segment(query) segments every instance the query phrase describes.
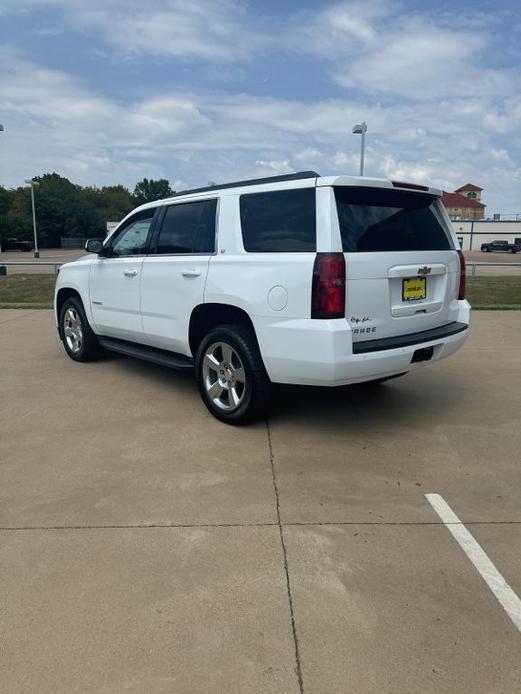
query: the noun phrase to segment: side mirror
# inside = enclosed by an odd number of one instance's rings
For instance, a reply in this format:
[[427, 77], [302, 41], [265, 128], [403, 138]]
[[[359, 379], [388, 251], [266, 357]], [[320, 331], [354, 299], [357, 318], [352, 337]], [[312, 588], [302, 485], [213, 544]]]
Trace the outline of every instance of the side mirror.
[[103, 244], [101, 240], [97, 239], [88, 239], [85, 244], [85, 250], [89, 253], [100, 254], [103, 250]]

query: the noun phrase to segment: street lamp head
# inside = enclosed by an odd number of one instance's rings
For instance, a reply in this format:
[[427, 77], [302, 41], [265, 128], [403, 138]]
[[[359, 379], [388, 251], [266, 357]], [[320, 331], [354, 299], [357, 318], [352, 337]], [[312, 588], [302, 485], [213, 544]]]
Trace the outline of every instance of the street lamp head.
[[353, 125], [352, 132], [354, 134], [361, 134], [361, 141], [360, 164], [360, 176], [364, 176], [364, 166], [365, 144], [365, 135], [367, 131], [367, 124], [364, 122]]
[[0, 132], [3, 132], [4, 131], [4, 127], [3, 124], [0, 124]]
[[366, 132], [367, 132], [367, 125], [364, 121], [360, 124], [356, 124], [353, 126], [352, 133], [355, 134], [362, 134]]
[[29, 185], [33, 186], [34, 184], [35, 186], [39, 185], [39, 182], [34, 180], [35, 179], [25, 179], [24, 182]]

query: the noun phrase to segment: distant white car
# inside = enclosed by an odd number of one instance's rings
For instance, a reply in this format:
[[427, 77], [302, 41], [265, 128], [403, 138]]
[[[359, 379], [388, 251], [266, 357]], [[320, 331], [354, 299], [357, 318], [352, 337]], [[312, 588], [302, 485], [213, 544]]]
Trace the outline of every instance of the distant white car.
[[181, 192], [171, 198], [141, 206], [128, 215], [105, 241], [89, 240], [85, 249], [92, 254], [61, 267], [55, 291], [55, 314], [60, 337], [69, 356], [76, 361], [90, 361], [107, 349], [177, 368], [194, 368], [203, 402], [213, 415], [228, 423], [240, 423], [266, 412], [271, 383], [334, 386], [392, 378], [454, 353], [463, 344], [469, 328], [470, 307], [465, 298], [465, 264], [437, 189], [389, 180], [342, 176], [321, 177], [313, 171]]

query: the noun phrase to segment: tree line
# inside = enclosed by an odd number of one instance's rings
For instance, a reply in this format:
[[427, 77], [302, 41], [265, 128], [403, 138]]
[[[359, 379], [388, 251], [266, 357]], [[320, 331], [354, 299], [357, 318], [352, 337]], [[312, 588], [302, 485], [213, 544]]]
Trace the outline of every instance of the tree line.
[[[38, 241], [41, 247], [61, 247], [61, 237], [100, 238], [106, 234], [106, 221], [119, 221], [137, 205], [168, 197], [174, 194], [167, 179], [154, 180], [145, 178], [137, 183], [132, 193], [122, 185], [98, 187], [82, 187], [55, 173], [47, 173], [34, 179], [38, 184], [35, 188], [35, 201]], [[33, 241], [32, 215], [30, 187], [25, 185], [11, 190], [0, 186], [0, 240], [10, 238]]]

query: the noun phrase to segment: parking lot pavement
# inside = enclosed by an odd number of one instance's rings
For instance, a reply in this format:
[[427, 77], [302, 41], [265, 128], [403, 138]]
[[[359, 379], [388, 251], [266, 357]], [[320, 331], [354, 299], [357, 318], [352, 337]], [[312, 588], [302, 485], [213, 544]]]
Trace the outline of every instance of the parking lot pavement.
[[362, 386], [334, 390], [279, 387], [269, 421], [245, 428], [229, 428], [213, 419], [201, 405], [191, 376], [114, 355], [94, 364], [78, 365], [64, 356], [49, 311], [0, 311], [0, 646], [3, 690], [11, 694], [139, 693], [281, 693], [488, 693], [519, 694], [521, 634], [425, 498], [426, 493], [442, 494], [516, 593], [521, 597], [521, 429], [518, 422], [521, 409], [521, 320], [518, 312], [476, 312], [468, 344], [454, 357], [381, 386]]
[[[518, 692], [521, 680], [520, 635], [515, 629], [480, 577], [443, 526], [334, 525], [324, 526], [290, 527], [287, 531], [287, 544], [305, 687], [305, 692], [341, 694], [348, 692], [467, 693]], [[513, 531], [498, 530], [487, 537], [492, 546], [498, 535], [505, 536], [512, 554], [520, 547], [521, 527]], [[512, 578], [520, 567], [518, 555], [511, 561], [504, 557]]]
[[134, 692], [165, 694], [192, 692], [294, 692], [294, 658], [284, 578], [280, 570], [281, 552], [278, 530], [272, 527], [242, 528], [193, 528], [155, 529], [97, 529], [11, 533], [3, 540], [0, 552], [0, 578], [5, 605], [2, 615], [2, 692], [61, 692], [72, 694], [87, 692]]

